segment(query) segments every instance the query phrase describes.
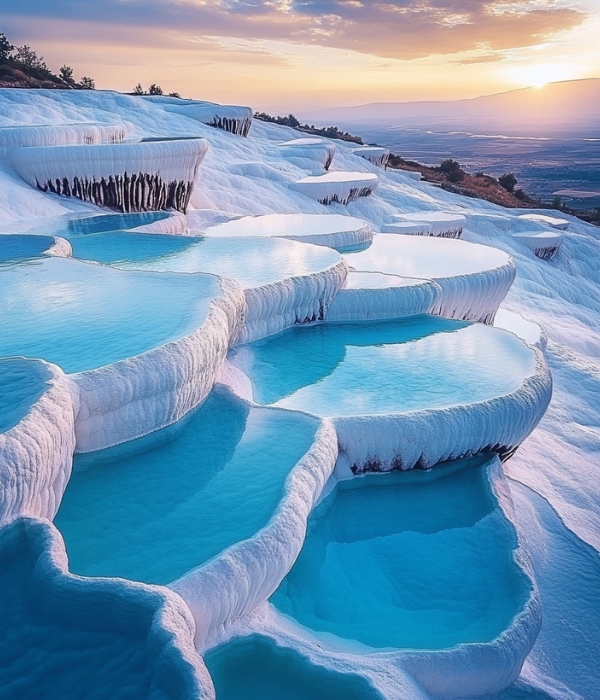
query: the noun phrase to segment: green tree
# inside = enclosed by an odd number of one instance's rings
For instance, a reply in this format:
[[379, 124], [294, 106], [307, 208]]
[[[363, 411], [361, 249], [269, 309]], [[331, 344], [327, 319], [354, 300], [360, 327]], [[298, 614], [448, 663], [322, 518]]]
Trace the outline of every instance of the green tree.
[[159, 85], [153, 84], [152, 84], [149, 89], [148, 93], [151, 95], [163, 95], [163, 91], [161, 87]]
[[181, 99], [181, 95], [177, 92], [171, 92], [167, 94], [169, 95], [167, 96], [176, 98]]
[[551, 207], [558, 210], [562, 210], [564, 205], [563, 202], [562, 198], [559, 196], [555, 196], [552, 201]]
[[439, 167], [440, 171], [448, 175], [459, 170], [460, 170], [460, 164], [456, 161], [450, 158], [442, 161]]
[[36, 52], [27, 45], [22, 45], [24, 46], [17, 47], [15, 57], [14, 55], [15, 60], [27, 66], [49, 72], [49, 70], [42, 56], [38, 56]]
[[7, 60], [14, 49], [14, 46], [9, 42], [4, 34], [0, 32], [0, 60], [3, 61]]
[[506, 173], [501, 176], [498, 179], [499, 184], [507, 191], [513, 194], [518, 181], [516, 177], [513, 173]]
[[61, 67], [59, 71], [59, 75], [62, 80], [69, 85], [75, 85], [74, 74], [73, 69], [65, 64]]
[[83, 76], [81, 80], [80, 85], [82, 89], [90, 90], [94, 90], [95, 88], [95, 82], [92, 78]]
[[141, 83], [138, 83], [135, 87], [133, 91], [133, 94], [136, 95], [143, 95], [144, 93], [144, 91], [141, 85]]

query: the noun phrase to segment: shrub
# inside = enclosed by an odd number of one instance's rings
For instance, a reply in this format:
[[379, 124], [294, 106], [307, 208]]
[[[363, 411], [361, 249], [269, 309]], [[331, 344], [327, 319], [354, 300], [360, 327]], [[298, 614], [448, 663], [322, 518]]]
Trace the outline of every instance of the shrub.
[[457, 183], [462, 181], [465, 177], [465, 173], [461, 168], [453, 170], [447, 175], [447, 179], [452, 183]]
[[515, 187], [518, 181], [516, 177], [513, 173], [506, 173], [499, 177], [498, 182], [504, 189], [510, 193], [514, 193]]
[[460, 170], [460, 164], [456, 161], [449, 158], [442, 161], [439, 167], [440, 171], [448, 175], [459, 170]]

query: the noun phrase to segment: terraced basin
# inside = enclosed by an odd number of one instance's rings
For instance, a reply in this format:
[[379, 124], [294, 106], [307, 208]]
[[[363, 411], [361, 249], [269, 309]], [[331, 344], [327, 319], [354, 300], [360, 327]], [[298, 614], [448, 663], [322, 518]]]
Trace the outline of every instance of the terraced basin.
[[319, 164], [324, 170], [328, 170], [335, 156], [336, 150], [335, 146], [332, 142], [317, 138], [298, 138], [280, 144], [279, 149], [284, 157], [299, 167], [311, 169], [315, 163]]
[[532, 583], [512, 556], [518, 545], [514, 528], [506, 518], [493, 493], [487, 464], [496, 460], [480, 457], [436, 466], [432, 471], [374, 475], [339, 483], [334, 491], [318, 506], [311, 517], [305, 546], [289, 574], [271, 600], [279, 610], [314, 631], [327, 633], [377, 649], [405, 649], [442, 650], [461, 644], [489, 643], [508, 629], [525, 607], [532, 591]]
[[240, 331], [239, 342], [247, 341], [278, 332], [295, 324], [322, 320], [329, 305], [346, 277], [347, 269], [340, 255], [331, 249], [273, 237], [217, 238], [200, 238], [126, 233], [82, 237], [73, 241], [74, 256], [98, 261], [121, 269], [184, 273], [205, 272], [232, 278], [238, 281], [244, 289], [248, 307], [244, 326]]
[[218, 555], [228, 548], [255, 536], [271, 519], [285, 495], [284, 485], [291, 471], [312, 447], [320, 423], [315, 418], [293, 412], [252, 407], [221, 387], [214, 389], [206, 401], [183, 421], [148, 436], [115, 448], [76, 457], [73, 472], [55, 522], [65, 539], [72, 572], [89, 576], [117, 576], [148, 583], [169, 583]]
[[323, 175], [309, 176], [290, 184], [291, 188], [326, 205], [334, 203], [345, 205], [361, 197], [370, 195], [378, 185], [378, 179], [375, 174], [367, 173], [335, 171]]
[[126, 582], [82, 579], [68, 574], [63, 546], [57, 532], [48, 522], [29, 518], [21, 518], [0, 529], [0, 618], [2, 622], [0, 641], [0, 687], [5, 698], [61, 700], [81, 698], [176, 700], [186, 697], [206, 697], [203, 682], [207, 675], [200, 658], [194, 655], [192, 643], [192, 623], [183, 603], [167, 590], [153, 590]]
[[497, 309], [511, 286], [516, 271], [513, 259], [505, 252], [488, 246], [429, 236], [400, 236], [392, 234], [375, 234], [371, 246], [363, 251], [344, 254], [345, 259], [353, 270], [367, 272], [379, 272], [409, 277], [431, 279], [441, 287], [442, 293], [439, 304], [433, 312], [446, 317], [491, 323]]
[[376, 166], [384, 168], [386, 167], [390, 156], [390, 152], [387, 148], [372, 146], [363, 147], [354, 149], [353, 153], [367, 160]]
[[540, 356], [514, 335], [484, 325], [446, 320], [431, 316], [419, 316], [379, 323], [331, 324], [307, 328], [295, 328], [277, 336], [234, 349], [228, 359], [250, 377], [256, 401], [333, 418], [342, 454], [346, 456], [354, 472], [431, 466], [439, 461], [489, 449], [508, 454], [535, 427], [550, 398], [550, 379]]
[[210, 301], [220, 294], [218, 281], [214, 276], [162, 275], [145, 272], [128, 272], [68, 259], [51, 258], [12, 266], [0, 271], [0, 356], [18, 355], [45, 359], [60, 366], [68, 373], [79, 372], [105, 366], [142, 353], [190, 333], [199, 327], [206, 318]]
[[204, 658], [212, 677], [219, 700], [260, 700], [284, 698], [288, 700], [329, 700], [336, 697], [346, 700], [382, 700], [382, 696], [363, 677], [350, 673], [343, 674], [312, 663], [308, 659], [292, 649], [278, 646], [268, 638], [256, 634], [245, 638], [237, 638], [205, 654]]
[[567, 230], [569, 226], [569, 221], [558, 217], [534, 213], [529, 214], [524, 214], [519, 216], [519, 218], [525, 221], [551, 227], [560, 230]]
[[397, 233], [412, 233], [414, 232], [402, 227], [408, 225], [416, 226], [421, 225], [423, 228], [419, 231], [417, 235], [427, 235], [448, 238], [460, 238], [464, 227], [466, 223], [466, 217], [460, 214], [454, 214], [447, 212], [425, 212], [407, 213], [403, 214], [398, 217], [399, 221], [389, 224], [382, 228], [382, 232]]
[[176, 421], [205, 398], [230, 344], [243, 308], [242, 291], [231, 283], [225, 284], [212, 275], [183, 275], [136, 271], [125, 271], [63, 258], [47, 258], [0, 268], [0, 356], [20, 355], [33, 358], [42, 358], [57, 365], [73, 377], [79, 388], [80, 407], [76, 425], [78, 451], [90, 451], [131, 439]]
[[563, 240], [563, 236], [556, 231], [547, 231], [545, 232], [539, 232], [519, 233], [513, 234], [513, 238], [527, 247], [533, 252], [535, 256], [545, 260], [548, 260], [556, 256], [561, 247]]
[[350, 272], [342, 288], [337, 294], [328, 310], [327, 321], [344, 321], [383, 320], [429, 313], [435, 309], [441, 295], [441, 290], [435, 282], [428, 280], [403, 277], [375, 272]]
[[222, 238], [247, 236], [258, 237], [284, 237], [301, 242], [327, 246], [343, 251], [345, 248], [366, 243], [372, 241], [372, 233], [368, 224], [361, 219], [337, 214], [326, 215], [314, 214], [272, 214], [261, 216], [246, 216], [207, 228], [203, 232], [205, 236]]

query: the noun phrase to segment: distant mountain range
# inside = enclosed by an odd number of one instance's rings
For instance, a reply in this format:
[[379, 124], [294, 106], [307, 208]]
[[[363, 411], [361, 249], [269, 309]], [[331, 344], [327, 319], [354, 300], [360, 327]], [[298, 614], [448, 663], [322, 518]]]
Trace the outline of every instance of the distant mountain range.
[[451, 101], [385, 102], [302, 112], [297, 116], [316, 124], [356, 125], [369, 124], [446, 128], [451, 129], [470, 129], [493, 130], [502, 133], [544, 134], [554, 132], [600, 131], [600, 79], [581, 80], [550, 83], [540, 88], [528, 88], [475, 98]]

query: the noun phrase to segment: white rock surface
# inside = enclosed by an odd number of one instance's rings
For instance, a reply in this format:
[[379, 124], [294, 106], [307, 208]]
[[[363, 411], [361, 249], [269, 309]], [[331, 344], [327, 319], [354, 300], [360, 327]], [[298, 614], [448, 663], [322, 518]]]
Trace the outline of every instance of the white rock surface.
[[[406, 222], [413, 224], [428, 224], [432, 227], [427, 233], [421, 233], [418, 235], [429, 235], [438, 237], [453, 238], [460, 238], [463, 230], [466, 224], [466, 218], [461, 214], [454, 214], [449, 212], [433, 211], [435, 212], [426, 211], [415, 213], [407, 213], [399, 215], [399, 223]], [[394, 230], [389, 232], [402, 233], [407, 233], [406, 231]]]
[[29, 515], [48, 519], [52, 519], [56, 513], [71, 472], [72, 455], [75, 449], [75, 419], [79, 406], [78, 389], [58, 367], [39, 360], [27, 360], [20, 358], [0, 359], [0, 375], [5, 383], [9, 382], [11, 373], [30, 373], [40, 386], [40, 396], [28, 409], [18, 423], [0, 434], [0, 523], [5, 523], [21, 515]]
[[390, 154], [389, 149], [381, 147], [371, 146], [367, 146], [353, 149], [354, 154], [366, 159], [374, 165], [386, 169]]
[[305, 177], [290, 184], [291, 188], [323, 204], [337, 203], [345, 205], [355, 201], [360, 197], [367, 197], [377, 188], [378, 182], [377, 175], [371, 173], [343, 172], [336, 171], [322, 175]]
[[500, 250], [461, 241], [443, 238], [419, 236], [402, 236], [391, 234], [376, 234], [370, 247], [364, 251], [344, 255], [351, 269], [358, 271], [372, 271], [433, 280], [439, 285], [442, 291], [441, 298], [433, 313], [449, 318], [480, 321], [486, 323], [492, 323], [497, 309], [509, 290], [516, 273], [515, 264], [512, 257]]
[[326, 315], [326, 321], [360, 321], [389, 319], [428, 313], [437, 307], [441, 296], [441, 289], [436, 283], [428, 280], [409, 278], [375, 272], [349, 272], [344, 285], [336, 295]]
[[533, 251], [534, 255], [539, 258], [546, 260], [551, 259], [557, 255], [562, 245], [563, 240], [563, 236], [559, 233], [555, 231], [547, 231], [543, 232], [517, 233], [512, 235], [518, 242], [523, 244]]
[[173, 208], [186, 212], [199, 168], [209, 145], [204, 139], [191, 138], [183, 140], [170, 140], [135, 143], [28, 147], [10, 150], [10, 162], [20, 176], [33, 187], [58, 194], [70, 196], [121, 211], [143, 211]]
[[494, 327], [500, 328], [511, 332], [521, 339], [530, 346], [545, 350], [547, 343], [547, 337], [544, 331], [540, 325], [534, 322], [527, 320], [517, 313], [501, 308], [496, 314], [494, 322]]
[[327, 172], [332, 163], [335, 156], [336, 150], [335, 145], [330, 141], [318, 138], [301, 138], [287, 141], [281, 144], [279, 148], [281, 153], [285, 158], [299, 167], [305, 169], [314, 170], [315, 163]]
[[558, 217], [541, 214], [530, 213], [521, 215], [518, 217], [525, 221], [538, 224], [542, 226], [549, 226], [556, 229], [563, 230], [568, 230], [569, 226], [569, 221]]

